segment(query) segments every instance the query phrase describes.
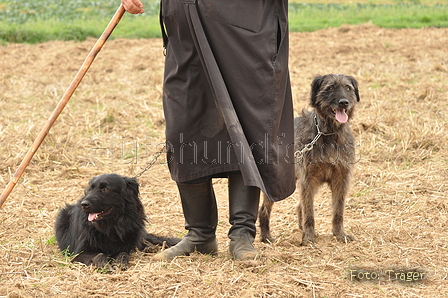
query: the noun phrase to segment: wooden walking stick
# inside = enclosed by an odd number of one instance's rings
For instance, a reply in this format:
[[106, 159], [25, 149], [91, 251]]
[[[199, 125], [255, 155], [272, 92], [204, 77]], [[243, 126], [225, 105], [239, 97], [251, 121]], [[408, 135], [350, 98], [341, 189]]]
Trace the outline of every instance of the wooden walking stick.
[[125, 10], [122, 3], [118, 8], [113, 17], [102, 34], [93, 47], [86, 58], [81, 67], [68, 88], [65, 92], [55, 109], [34, 142], [18, 168], [3, 192], [0, 197], [0, 209], [4, 203], [23, 173], [46, 136], [68, 102], [90, 67], [93, 61], [119, 22], [124, 14]]

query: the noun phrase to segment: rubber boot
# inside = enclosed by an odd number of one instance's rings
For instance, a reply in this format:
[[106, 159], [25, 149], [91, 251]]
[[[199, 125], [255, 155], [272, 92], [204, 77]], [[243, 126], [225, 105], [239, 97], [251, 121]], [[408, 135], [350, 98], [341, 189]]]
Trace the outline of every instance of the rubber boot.
[[255, 259], [258, 254], [253, 244], [256, 234], [256, 223], [260, 194], [259, 188], [250, 186], [244, 186], [243, 179], [241, 173], [233, 173], [229, 175], [228, 183], [229, 193], [229, 201], [230, 223], [232, 226], [229, 231], [228, 237], [230, 238], [229, 252], [234, 260], [238, 260], [242, 261]]
[[183, 211], [185, 219], [185, 227], [188, 232], [178, 244], [154, 256], [153, 260], [157, 261], [164, 260], [171, 260], [178, 256], [188, 255], [195, 251], [205, 254], [217, 255], [218, 247], [215, 234], [218, 220], [218, 215], [215, 195], [213, 190], [211, 178], [205, 183], [188, 184], [186, 183], [177, 183], [182, 204]]

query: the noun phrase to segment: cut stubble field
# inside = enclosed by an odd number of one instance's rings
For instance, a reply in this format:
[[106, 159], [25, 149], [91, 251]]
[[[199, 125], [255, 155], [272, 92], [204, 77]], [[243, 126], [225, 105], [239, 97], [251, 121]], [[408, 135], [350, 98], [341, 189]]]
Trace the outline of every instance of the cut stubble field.
[[[228, 209], [226, 179], [214, 179], [219, 211], [218, 241], [220, 251], [217, 257], [195, 254], [168, 262], [155, 263], [150, 261], [152, 254], [137, 252], [132, 255], [130, 270], [105, 274], [80, 264], [73, 264], [58, 251], [54, 238], [54, 224], [59, 208], [80, 198], [89, 179], [103, 172], [132, 176], [141, 171], [164, 142], [164, 120], [161, 101], [164, 56], [160, 39], [112, 40], [107, 43], [0, 212], [0, 297], [279, 297], [448, 297], [448, 243], [447, 239], [448, 221], [448, 73], [448, 29], [411, 29], [392, 30], [366, 25], [346, 26], [308, 33], [290, 33], [290, 67], [296, 116], [308, 105], [310, 83], [315, 74], [342, 73], [353, 76], [359, 81], [361, 101], [352, 122], [358, 157], [346, 210], [346, 228], [358, 241], [341, 245], [331, 234], [331, 197], [328, 188], [322, 188], [315, 199], [317, 241], [315, 246], [300, 246], [301, 232], [298, 228], [295, 213], [297, 193], [274, 205], [272, 220], [273, 244], [263, 244], [257, 238], [255, 245], [261, 255], [254, 262], [234, 262], [227, 253]], [[95, 40], [90, 39], [83, 42], [49, 42], [35, 45], [13, 44], [0, 46], [0, 188], [3, 189], [74, 76]], [[182, 210], [175, 183], [170, 179], [166, 164], [161, 159], [140, 178], [142, 200], [149, 219], [147, 230], [151, 233], [181, 237], [184, 232]]]

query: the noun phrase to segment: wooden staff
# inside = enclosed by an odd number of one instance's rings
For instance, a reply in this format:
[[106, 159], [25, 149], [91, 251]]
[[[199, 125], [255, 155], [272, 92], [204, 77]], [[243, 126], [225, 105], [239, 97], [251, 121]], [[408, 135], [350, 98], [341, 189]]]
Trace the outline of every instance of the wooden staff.
[[35, 140], [32, 146], [18, 168], [3, 192], [0, 197], [0, 208], [1, 208], [28, 165], [41, 144], [49, 132], [51, 128], [63, 110], [90, 67], [93, 61], [119, 22], [124, 14], [125, 10], [122, 3], [118, 8], [113, 17], [102, 34], [89, 53], [75, 77], [68, 88], [43, 128]]

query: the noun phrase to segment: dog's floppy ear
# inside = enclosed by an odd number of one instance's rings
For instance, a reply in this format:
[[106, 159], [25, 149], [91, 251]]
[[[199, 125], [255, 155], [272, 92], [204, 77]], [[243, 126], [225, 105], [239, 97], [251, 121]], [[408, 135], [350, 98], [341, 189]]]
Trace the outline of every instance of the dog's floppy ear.
[[317, 95], [319, 92], [322, 84], [324, 80], [324, 76], [320, 76], [320, 75], [314, 78], [311, 84], [311, 95], [310, 100], [311, 106], [315, 106], [316, 102]]
[[123, 176], [123, 178], [129, 191], [135, 196], [138, 196], [139, 194], [139, 185], [136, 179], [134, 178], [127, 177]]
[[360, 101], [359, 91], [358, 87], [358, 83], [356, 79], [354, 77], [350, 76], [348, 76], [348, 78], [353, 86], [354, 87], [354, 91], [358, 102]]
[[144, 215], [144, 210], [143, 206], [139, 197], [139, 185], [136, 179], [134, 178], [126, 177], [122, 176], [126, 184], [126, 186], [131, 195], [131, 198], [133, 203], [140, 214]]

